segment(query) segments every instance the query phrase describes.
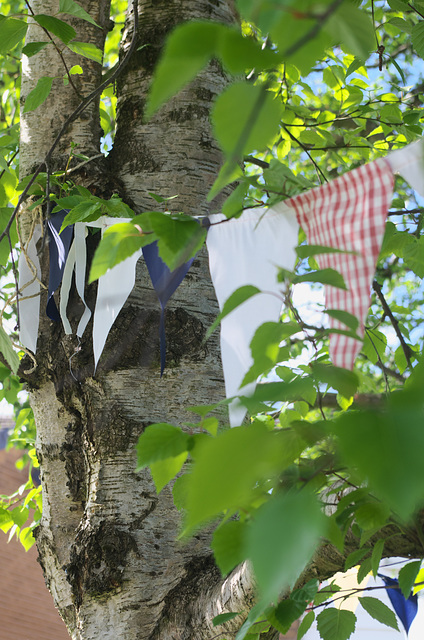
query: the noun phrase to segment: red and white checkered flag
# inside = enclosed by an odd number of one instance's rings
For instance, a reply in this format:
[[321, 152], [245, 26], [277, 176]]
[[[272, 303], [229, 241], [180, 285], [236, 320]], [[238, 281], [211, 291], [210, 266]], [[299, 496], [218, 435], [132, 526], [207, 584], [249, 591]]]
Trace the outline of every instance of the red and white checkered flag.
[[[356, 253], [356, 255], [342, 253], [324, 254], [319, 256], [320, 268], [332, 268], [342, 274], [348, 290], [344, 290], [331, 286], [325, 286], [326, 307], [330, 310], [344, 310], [356, 316], [359, 321], [358, 335], [364, 336], [364, 324], [369, 307], [371, 285], [383, 237], [386, 217], [391, 201], [393, 189], [393, 176], [392, 169], [386, 159], [380, 159], [345, 174], [335, 180], [284, 202], [295, 209], [299, 224], [304, 229], [310, 245], [322, 245]], [[361, 346], [358, 340], [339, 334], [331, 334], [330, 339], [330, 355], [333, 363], [337, 366], [351, 369]], [[347, 329], [343, 324], [330, 317], [330, 328]]]

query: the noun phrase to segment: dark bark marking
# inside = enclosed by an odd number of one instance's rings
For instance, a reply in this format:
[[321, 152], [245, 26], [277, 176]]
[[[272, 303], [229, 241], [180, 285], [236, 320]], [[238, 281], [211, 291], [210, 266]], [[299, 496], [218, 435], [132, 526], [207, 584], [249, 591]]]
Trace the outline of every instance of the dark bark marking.
[[80, 531], [77, 536], [76, 543], [71, 551], [70, 562], [65, 568], [68, 580], [71, 585], [76, 606], [80, 607], [85, 593], [93, 596], [103, 596], [114, 592], [122, 583], [128, 554], [132, 552], [137, 553], [137, 546], [134, 538], [116, 523], [117, 526], [103, 522], [95, 530], [87, 528]]

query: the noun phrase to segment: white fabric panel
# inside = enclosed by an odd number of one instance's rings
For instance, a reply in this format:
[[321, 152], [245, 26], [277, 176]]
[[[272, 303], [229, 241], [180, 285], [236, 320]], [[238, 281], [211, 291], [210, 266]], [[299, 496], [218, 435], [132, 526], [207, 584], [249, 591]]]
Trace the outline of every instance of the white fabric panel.
[[62, 278], [62, 282], [60, 290], [60, 297], [59, 310], [65, 334], [69, 335], [72, 334], [72, 329], [66, 314], [73, 273], [75, 265], [75, 237], [70, 247]]
[[20, 253], [18, 266], [19, 274], [19, 283], [20, 297], [19, 302], [20, 324], [19, 337], [21, 344], [34, 353], [36, 352], [36, 348], [39, 324], [40, 304], [40, 284], [35, 278], [33, 272], [28, 265], [25, 254], [35, 270], [39, 280], [41, 277], [40, 263], [38, 258], [36, 245], [41, 236], [41, 225], [36, 225], [32, 236], [27, 244], [27, 247]]
[[74, 229], [75, 257], [75, 276], [76, 288], [79, 296], [84, 305], [85, 309], [78, 325], [76, 335], [81, 338], [90, 319], [91, 315], [91, 311], [85, 301], [84, 293], [86, 270], [86, 263], [87, 259], [86, 254], [86, 241], [85, 241], [87, 229], [85, 223], [76, 223]]
[[[261, 293], [246, 301], [221, 321], [221, 353], [227, 397], [231, 397], [237, 394], [251, 395], [257, 383], [251, 383], [240, 389], [243, 378], [253, 363], [250, 348], [250, 343], [258, 327], [266, 321], [278, 321], [283, 301], [272, 294], [280, 294], [282, 284], [277, 282], [278, 267], [293, 270], [296, 256], [294, 249], [298, 244], [298, 236], [299, 226], [296, 219], [295, 211], [282, 202], [269, 209], [261, 208], [246, 210], [240, 218], [228, 220], [216, 225], [214, 224], [226, 219], [222, 214], [210, 215], [211, 228], [209, 228], [206, 242], [209, 254], [209, 267], [221, 311], [225, 302], [234, 291], [244, 285], [253, 285], [267, 293]], [[230, 426], [241, 425], [247, 410], [236, 400], [229, 405]]]
[[424, 197], [424, 151], [423, 140], [421, 139], [416, 142], [406, 146], [389, 154], [387, 158], [394, 174], [398, 173], [408, 182], [411, 187]]
[[141, 249], [108, 271], [104, 275], [99, 278], [96, 305], [94, 314], [93, 329], [93, 346], [95, 366], [94, 371], [96, 371], [97, 365], [104, 347], [108, 334], [114, 322], [135, 284], [135, 276], [136, 264], [142, 253]]

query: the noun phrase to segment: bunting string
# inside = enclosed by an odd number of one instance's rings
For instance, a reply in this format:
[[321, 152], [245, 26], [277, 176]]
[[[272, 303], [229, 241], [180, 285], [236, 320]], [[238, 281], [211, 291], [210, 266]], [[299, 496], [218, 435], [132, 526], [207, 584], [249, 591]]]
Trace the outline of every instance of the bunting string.
[[[208, 230], [206, 241], [212, 280], [221, 310], [231, 294], [243, 285], [254, 285], [263, 292], [241, 304], [221, 321], [221, 353], [227, 397], [252, 394], [256, 383], [242, 384], [252, 364], [250, 343], [258, 327], [265, 322], [278, 322], [281, 312], [281, 285], [277, 278], [279, 268], [294, 270], [299, 227], [305, 231], [309, 244], [330, 247], [340, 251], [319, 255], [318, 260], [321, 269], [334, 269], [343, 275], [346, 289], [325, 285], [326, 309], [345, 311], [355, 316], [359, 322], [358, 339], [337, 332], [330, 335], [330, 355], [335, 366], [352, 368], [361, 343], [370, 297], [370, 288], [384, 232], [384, 226], [393, 191], [393, 174], [400, 173], [424, 198], [424, 153], [422, 141], [418, 141], [381, 159], [355, 169], [330, 182], [272, 206], [245, 210], [240, 218], [226, 219], [223, 214], [215, 214], [203, 221]], [[157, 243], [153, 242], [107, 271], [99, 280], [93, 322], [94, 371], [96, 371], [110, 329], [134, 286], [136, 264], [143, 254], [161, 309], [159, 325], [161, 376], [164, 372], [166, 347], [164, 314], [167, 303], [188, 272], [193, 258], [171, 271], [160, 258]], [[66, 211], [60, 211], [50, 217], [48, 222], [50, 269], [46, 314], [55, 322], [61, 319], [66, 334], [73, 332], [66, 314], [73, 272], [77, 291], [85, 308], [75, 334], [81, 339], [92, 314], [84, 298], [86, 271], [86, 240], [87, 226], [101, 227], [103, 233], [108, 226], [131, 219], [103, 217], [94, 222], [72, 224], [59, 233]], [[19, 285], [27, 294], [21, 301], [20, 341], [25, 347], [35, 354], [38, 331], [40, 286], [21, 253], [19, 264]], [[36, 246], [42, 231], [37, 226], [26, 250], [27, 256], [39, 275], [40, 268]], [[246, 411], [241, 403], [235, 400], [230, 404], [230, 424], [235, 427], [243, 421]], [[331, 316], [330, 329], [347, 330], [347, 326]], [[53, 295], [61, 287], [59, 312]]]

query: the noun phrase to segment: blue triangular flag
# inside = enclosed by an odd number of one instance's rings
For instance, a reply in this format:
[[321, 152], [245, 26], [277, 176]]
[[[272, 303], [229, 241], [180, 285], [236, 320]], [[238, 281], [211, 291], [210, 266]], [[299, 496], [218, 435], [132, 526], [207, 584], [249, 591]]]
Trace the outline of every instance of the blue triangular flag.
[[406, 599], [400, 590], [398, 580], [381, 574], [377, 575], [382, 579], [386, 586], [386, 590], [394, 610], [401, 621], [408, 635], [408, 633], [411, 625], [417, 613], [418, 607], [418, 599], [417, 594], [413, 595], [412, 591], [408, 599]]
[[192, 258], [172, 271], [168, 267], [159, 256], [158, 245], [156, 241], [142, 248], [144, 258], [149, 272], [152, 283], [158, 297], [161, 306], [160, 327], [159, 326], [160, 340], [161, 377], [165, 368], [166, 352], [165, 324], [164, 317], [164, 313], [166, 305], [169, 299], [176, 290], [186, 275], [194, 259]]
[[53, 296], [55, 292], [61, 284], [66, 261], [69, 251], [73, 236], [74, 225], [70, 225], [65, 228], [61, 234], [59, 234], [64, 218], [68, 214], [69, 210], [61, 210], [50, 217], [47, 223], [48, 229], [49, 251], [50, 264], [49, 271], [48, 298], [47, 300], [46, 313], [49, 318], [54, 321], [60, 321], [60, 315]]

